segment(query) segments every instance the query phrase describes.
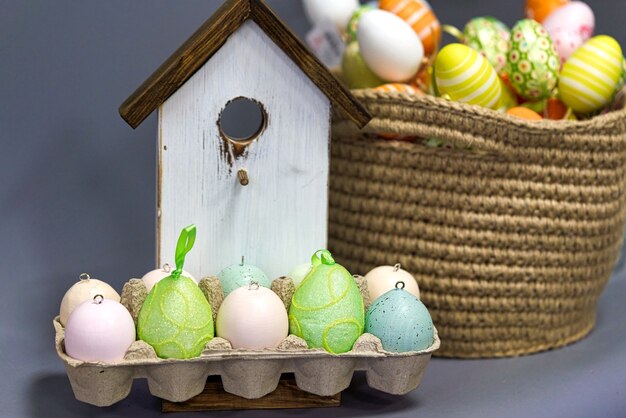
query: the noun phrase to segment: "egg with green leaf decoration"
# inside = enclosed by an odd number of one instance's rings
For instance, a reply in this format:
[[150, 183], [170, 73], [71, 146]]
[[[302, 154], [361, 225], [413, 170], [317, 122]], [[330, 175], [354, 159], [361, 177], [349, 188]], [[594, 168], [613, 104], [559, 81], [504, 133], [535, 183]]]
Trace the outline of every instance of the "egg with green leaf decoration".
[[137, 326], [137, 337], [153, 347], [157, 355], [161, 358], [187, 359], [200, 356], [207, 342], [214, 337], [214, 327], [211, 307], [200, 289], [192, 279], [181, 275], [186, 254], [191, 250], [195, 241], [196, 233], [195, 224], [183, 229], [176, 247], [176, 268], [171, 275], [157, 282], [148, 295], [140, 311]]
[[509, 79], [511, 84], [519, 95], [528, 100], [540, 100], [548, 98], [558, 83], [558, 74], [560, 66], [560, 60], [554, 44], [546, 29], [540, 24], [534, 20], [526, 19], [517, 23], [511, 31], [511, 45], [508, 55], [508, 65]]
[[311, 271], [304, 279], [293, 295], [289, 313], [290, 333], [302, 338], [307, 342], [309, 348], [322, 348], [331, 353], [336, 354], [343, 353], [351, 350], [354, 343], [362, 333], [364, 328], [364, 309], [363, 300], [355, 281], [351, 274], [342, 266], [336, 263], [329, 251], [321, 250], [314, 254], [311, 261], [313, 266]]

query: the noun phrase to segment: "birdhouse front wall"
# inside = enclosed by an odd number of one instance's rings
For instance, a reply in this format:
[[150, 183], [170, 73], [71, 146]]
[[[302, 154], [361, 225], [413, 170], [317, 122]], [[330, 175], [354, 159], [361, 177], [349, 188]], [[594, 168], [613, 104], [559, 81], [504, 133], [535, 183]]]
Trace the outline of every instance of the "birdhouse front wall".
[[[239, 262], [243, 255], [247, 263], [255, 264], [273, 278], [285, 275], [295, 266], [308, 261], [315, 250], [327, 247], [329, 150], [331, 107], [328, 99], [315, 85], [253, 21], [247, 21], [228, 40], [217, 53], [162, 105], [159, 111], [159, 180], [157, 233], [158, 243], [158, 264], [172, 263], [177, 239], [181, 229], [194, 222], [197, 226], [198, 237], [193, 251], [188, 256], [184, 269], [199, 277], [216, 274], [225, 266]], [[249, 98], [259, 103], [265, 111], [265, 125], [260, 135], [244, 148], [235, 146], [221, 134], [218, 120], [227, 103], [239, 97]], [[242, 185], [238, 177], [239, 170], [246, 170], [249, 181], [247, 186]]]

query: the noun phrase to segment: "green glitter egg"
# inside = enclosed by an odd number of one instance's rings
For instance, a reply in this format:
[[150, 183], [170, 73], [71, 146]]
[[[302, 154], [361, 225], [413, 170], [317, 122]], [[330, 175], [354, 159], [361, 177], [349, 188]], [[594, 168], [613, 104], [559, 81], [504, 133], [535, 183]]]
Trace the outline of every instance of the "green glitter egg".
[[534, 20], [526, 19], [517, 23], [511, 31], [511, 45], [508, 55], [508, 69], [510, 82], [519, 95], [528, 100], [536, 101], [548, 98], [557, 85], [560, 62], [559, 56], [552, 40], [543, 26]]
[[302, 338], [307, 342], [309, 348], [322, 348], [331, 353], [336, 354], [343, 353], [351, 350], [354, 343], [363, 332], [364, 326], [364, 309], [363, 300], [355, 281], [351, 275], [343, 266], [336, 264], [329, 251], [322, 250], [315, 253], [312, 259], [313, 269], [304, 279], [293, 295], [289, 313], [290, 333]]
[[155, 284], [153, 288], [148, 295], [140, 311], [137, 327], [138, 338], [151, 345], [160, 358], [168, 358], [187, 359], [200, 356], [207, 342], [214, 337], [214, 327], [211, 307], [196, 283], [191, 278], [168, 276]]

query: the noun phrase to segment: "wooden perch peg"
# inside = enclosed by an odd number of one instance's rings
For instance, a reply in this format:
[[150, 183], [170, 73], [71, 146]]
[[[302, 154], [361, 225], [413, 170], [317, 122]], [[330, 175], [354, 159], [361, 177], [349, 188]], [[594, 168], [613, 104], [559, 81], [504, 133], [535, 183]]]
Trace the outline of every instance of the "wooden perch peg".
[[248, 173], [247, 170], [243, 169], [240, 169], [238, 172], [238, 177], [239, 181], [242, 186], [247, 186], [249, 183]]

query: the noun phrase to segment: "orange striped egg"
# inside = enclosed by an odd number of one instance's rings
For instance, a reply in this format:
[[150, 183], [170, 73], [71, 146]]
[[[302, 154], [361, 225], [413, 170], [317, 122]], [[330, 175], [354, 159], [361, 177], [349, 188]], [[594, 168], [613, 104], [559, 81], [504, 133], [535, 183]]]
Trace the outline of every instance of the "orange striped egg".
[[[375, 91], [388, 92], [402, 92], [421, 96], [425, 94], [415, 86], [407, 84], [399, 83], [390, 83], [379, 86], [373, 90]], [[386, 133], [379, 133], [378, 135], [384, 139], [393, 140], [409, 141], [413, 141], [417, 138], [414, 136], [403, 136], [398, 134]]]
[[426, 57], [432, 55], [436, 50], [441, 40], [441, 26], [436, 16], [427, 2], [423, 0], [381, 0], [379, 4], [380, 9], [392, 12], [407, 22], [413, 28], [420, 38], [423, 44]]
[[385, 84], [378, 87], [374, 89], [374, 91], [391, 92], [402, 92], [419, 95], [424, 95], [417, 87], [407, 84], [399, 83], [388, 83], [390, 84]]

